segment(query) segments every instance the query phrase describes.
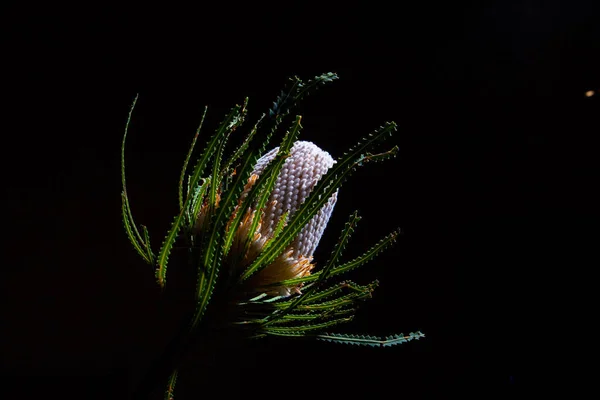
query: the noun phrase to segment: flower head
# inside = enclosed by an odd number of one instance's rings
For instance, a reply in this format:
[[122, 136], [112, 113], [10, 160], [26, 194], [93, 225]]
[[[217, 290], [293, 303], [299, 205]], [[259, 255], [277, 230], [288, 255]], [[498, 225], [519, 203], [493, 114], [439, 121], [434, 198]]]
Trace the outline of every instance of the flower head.
[[[292, 146], [289, 157], [285, 160], [267, 204], [260, 216], [259, 226], [238, 267], [246, 266], [256, 258], [268, 240], [272, 239], [277, 225], [285, 214], [292, 217], [320, 179], [335, 162], [331, 156], [312, 142], [298, 141]], [[323, 234], [337, 200], [337, 190], [328, 201], [306, 225], [283, 253], [249, 280], [246, 286], [249, 291], [264, 291], [272, 295], [287, 296], [293, 293], [299, 293], [300, 285], [286, 286], [268, 286], [285, 280], [307, 276], [314, 267], [313, 254]], [[233, 249], [233, 253], [244, 251], [246, 238], [252, 221], [256, 216], [256, 210], [249, 208], [237, 231]], [[259, 159], [241, 197], [246, 196], [250, 189], [255, 184], [266, 167], [276, 156], [279, 148], [274, 148]]]

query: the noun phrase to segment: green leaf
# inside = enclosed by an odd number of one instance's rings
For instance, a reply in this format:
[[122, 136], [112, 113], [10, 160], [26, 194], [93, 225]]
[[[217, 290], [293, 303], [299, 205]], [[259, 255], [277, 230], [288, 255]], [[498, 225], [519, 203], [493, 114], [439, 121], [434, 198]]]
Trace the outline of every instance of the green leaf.
[[[240, 197], [243, 192], [243, 188], [248, 181], [258, 159], [257, 153], [251, 152], [243, 161], [241, 167], [241, 171], [237, 178], [231, 191], [228, 192], [232, 195], [231, 201], [236, 200]], [[244, 215], [252, 200], [251, 193], [253, 193], [251, 190], [248, 196], [242, 201], [235, 214], [232, 218], [228, 228], [225, 234], [225, 239], [223, 247], [225, 256], [229, 253], [239, 225]]]
[[307, 296], [307, 299], [303, 301], [303, 304], [309, 304], [314, 303], [320, 300], [330, 298], [340, 292], [345, 290], [348, 291], [348, 290], [354, 293], [362, 293], [367, 290], [371, 290], [379, 285], [379, 282], [376, 280], [367, 285], [359, 285], [355, 283], [348, 281], [342, 282], [331, 287], [327, 289], [322, 290]]
[[[207, 111], [208, 106], [205, 106], [201, 121], [199, 126], [196, 131], [195, 135], [193, 139], [187, 155], [184, 161], [180, 176], [178, 192], [180, 210], [184, 209], [183, 208], [183, 183], [188, 164], [194, 149], [195, 145], [204, 122]], [[189, 185], [188, 190], [189, 192]]]
[[[270, 135], [274, 133], [278, 126], [282, 121], [299, 102], [307, 95], [315, 89], [322, 85], [333, 81], [338, 78], [336, 74], [330, 72], [318, 76], [311, 80], [305, 83], [300, 80], [297, 76], [290, 78], [291, 84], [281, 92], [274, 103], [268, 114], [269, 118], [268, 120], [269, 124], [265, 127]], [[261, 156], [265, 149], [262, 149]]]
[[126, 194], [123, 190], [122, 195], [122, 219], [128, 237], [133, 246], [138, 253], [147, 263], [152, 264], [152, 261], [148, 258], [148, 254], [136, 238], [132, 228], [129, 216], [128, 203], [126, 199]]
[[[330, 276], [336, 276], [357, 268], [365, 264], [371, 260], [394, 243], [400, 231], [396, 230], [382, 239], [362, 255], [350, 261], [336, 267], [331, 271]], [[319, 279], [320, 271], [317, 272], [308, 276], [300, 278], [296, 278], [284, 281], [277, 284], [286, 285], [295, 285], [300, 283], [313, 281]]]
[[155, 272], [155, 276], [160, 287], [164, 289], [166, 282], [166, 278], [168, 259], [179, 232], [182, 226], [183, 214], [180, 212], [175, 218], [162, 244], [157, 260], [157, 267]]
[[349, 220], [342, 231], [334, 249], [330, 258], [327, 263], [327, 266], [332, 266], [336, 265], [344, 250], [358, 222], [360, 221], [361, 217], [358, 216], [358, 211], [354, 211], [354, 213], [350, 216]]
[[[318, 310], [336, 310], [342, 307], [352, 305], [358, 300], [366, 299], [367, 298], [371, 298], [371, 294], [374, 288], [368, 288], [370, 289], [358, 292], [350, 293], [327, 301], [321, 302], [317, 302], [306, 304], [297, 305], [296, 309], [299, 310], [315, 311]], [[275, 303], [276, 308], [283, 308], [281, 303]]]
[[375, 347], [388, 347], [425, 337], [425, 335], [419, 331], [416, 332], [412, 332], [406, 336], [402, 334], [389, 336], [385, 338], [365, 335], [356, 335], [340, 334], [328, 333], [312, 336], [318, 340], [336, 343]]
[[[219, 145], [223, 139], [226, 130], [239, 112], [239, 106], [235, 106], [221, 123], [198, 159], [194, 167], [189, 183], [189, 187], [192, 188], [196, 187], [205, 169], [209, 162], [216, 153]], [[190, 202], [191, 192], [188, 192], [185, 200], [182, 209], [188, 209]]]
[[261, 330], [266, 333], [271, 335], [286, 336], [291, 336], [302, 335], [308, 331], [325, 329], [332, 326], [337, 324], [342, 323], [350, 322], [353, 318], [353, 316], [349, 316], [351, 317], [340, 318], [320, 323], [310, 324], [305, 324], [297, 326], [292, 327], [272, 326], [266, 326]]
[[285, 210], [282, 214], [275, 227], [270, 238], [266, 241], [263, 247], [263, 251], [267, 250], [272, 243], [279, 235], [283, 230], [287, 223], [289, 214], [289, 210]]
[[148, 259], [150, 263], [154, 263], [154, 259], [155, 257], [153, 252], [151, 248], [150, 238], [149, 237], [149, 233], [146, 226], [142, 225], [141, 224], [144, 240], [144, 244], [147, 254]]
[[[203, 253], [204, 257], [202, 264], [206, 268], [216, 268], [219, 266], [221, 259], [224, 254], [222, 247], [218, 246], [227, 221], [233, 210], [235, 205], [236, 197], [240, 195], [243, 189], [243, 182], [237, 183], [232, 189], [222, 193], [222, 197], [217, 215], [212, 226], [208, 241], [206, 243], [206, 248]], [[221, 167], [220, 165], [225, 142], [226, 139], [221, 142], [213, 167], [213, 179], [218, 179], [223, 176], [220, 173]], [[246, 98], [241, 112], [238, 117], [231, 122], [228, 130], [232, 130], [242, 123], [245, 115], [248, 98]], [[214, 188], [218, 187], [219, 183], [212, 184], [211, 197], [211, 201], [214, 207], [214, 201], [216, 197], [216, 193]]]
[[287, 314], [276, 320], [271, 321], [270, 324], [274, 325], [290, 323], [302, 321], [311, 321], [330, 318], [334, 317], [338, 317], [344, 315], [352, 314], [356, 312], [356, 308], [348, 308], [346, 309], [337, 310], [332, 312], [328, 311], [317, 313], [312, 312], [299, 314], [293, 313]]
[[252, 129], [244, 139], [238, 148], [229, 156], [225, 165], [221, 171], [221, 176], [226, 176], [224, 175], [230, 174], [232, 166], [240, 159], [244, 156], [249, 147], [251, 142], [256, 134], [259, 127], [265, 115], [264, 113], [259, 119]]
[[166, 391], [164, 397], [165, 400], [174, 400], [174, 391], [176, 383], [178, 372], [176, 368], [170, 376], [168, 382]]
[[190, 210], [192, 210], [188, 213], [189, 224], [193, 226], [195, 222], [199, 216], [200, 210], [205, 198], [206, 192], [212, 180], [208, 177], [203, 179], [203, 182], [195, 188], [191, 200]]
[[196, 293], [196, 308], [192, 322], [192, 329], [196, 328], [204, 315], [205, 312], [213, 293], [217, 280], [219, 269], [217, 265], [207, 267], [200, 264], [198, 271], [199, 275]]
[[136, 250], [142, 257], [145, 261], [151, 264], [153, 263], [152, 258], [149, 258], [149, 254], [151, 254], [151, 250], [146, 248], [146, 244], [139, 232], [133, 218], [127, 194], [126, 184], [125, 163], [125, 145], [132, 114], [138, 99], [138, 95], [136, 95], [127, 117], [124, 135], [123, 135], [121, 147], [121, 169], [122, 191], [122, 215], [123, 221], [128, 238]]
[[331, 82], [334, 80], [338, 79], [337, 74], [329, 72], [315, 77], [314, 79], [304, 83], [296, 76], [290, 78], [291, 86], [288, 90], [284, 89], [273, 104], [273, 106], [269, 111], [269, 116], [277, 118], [285, 116], [301, 99], [310, 93], [313, 89], [317, 89], [320, 85]]
[[[241, 113], [242, 107], [237, 104], [231, 111], [224, 121], [220, 125], [216, 135], [220, 136], [219, 137], [218, 145], [215, 154], [215, 158], [213, 164], [213, 170], [212, 174], [213, 184], [210, 191], [210, 197], [209, 201], [212, 207], [216, 207], [216, 199], [220, 184], [220, 180], [221, 160], [225, 145], [231, 132], [236, 129], [239, 124], [243, 121], [243, 114]], [[243, 107], [244, 111], [247, 104], [248, 98], [246, 98]]]

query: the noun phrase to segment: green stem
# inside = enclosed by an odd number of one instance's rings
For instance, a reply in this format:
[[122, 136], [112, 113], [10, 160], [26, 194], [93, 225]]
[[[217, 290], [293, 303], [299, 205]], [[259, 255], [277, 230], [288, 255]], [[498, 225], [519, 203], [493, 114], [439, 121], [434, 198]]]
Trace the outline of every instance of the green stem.
[[134, 400], [146, 400], [152, 398], [153, 393], [157, 391], [164, 392], [168, 379], [171, 374], [180, 364], [193, 341], [193, 337], [190, 332], [188, 323], [186, 323], [169, 343], [163, 352], [152, 364], [138, 385], [131, 398]]

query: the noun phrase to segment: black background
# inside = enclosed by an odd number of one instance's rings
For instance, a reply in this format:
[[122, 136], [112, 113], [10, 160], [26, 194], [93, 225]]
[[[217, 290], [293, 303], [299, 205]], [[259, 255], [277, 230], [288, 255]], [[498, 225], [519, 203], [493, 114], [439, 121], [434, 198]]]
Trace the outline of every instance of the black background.
[[[600, 30], [594, 1], [511, 1], [444, 4], [381, 3], [300, 5], [287, 2], [269, 6], [206, 3], [187, 8], [159, 5], [134, 7], [56, 6], [7, 6], [2, 14], [2, 181], [4, 220], [0, 357], [4, 393], [16, 393], [16, 398], [123, 399], [173, 333], [180, 314], [176, 294], [162, 310], [152, 268], [137, 258], [126, 237], [120, 219], [119, 148], [127, 113], [136, 93], [140, 94], [127, 145], [128, 190], [136, 222], [146, 224], [157, 247], [177, 209], [176, 190], [181, 164], [205, 105], [210, 106], [204, 133], [210, 132], [230, 107], [249, 96], [251, 123], [268, 108], [290, 75], [307, 79], [332, 70], [341, 78], [308, 98], [298, 110], [304, 117], [302, 139], [315, 142], [335, 157], [385, 121], [397, 121], [399, 129], [390, 143], [401, 147], [396, 160], [361, 168], [345, 186], [315, 258], [325, 258], [351, 210], [358, 209], [363, 217], [347, 256], [352, 257], [398, 226], [404, 232], [396, 245], [351, 277], [362, 282], [378, 278], [381, 283], [372, 301], [365, 304], [347, 331], [383, 335], [421, 330], [427, 338], [388, 349], [348, 348], [334, 344], [264, 341], [236, 354], [227, 354], [210, 369], [182, 379], [179, 398], [198, 393], [200, 382], [211, 382], [210, 389], [228, 398], [305, 397], [305, 384], [316, 383], [320, 388], [313, 397], [427, 398], [513, 396], [530, 386], [550, 388], [566, 383], [572, 364], [551, 362], [576, 353], [574, 347], [589, 324], [580, 309], [593, 299], [591, 276], [594, 265], [585, 254], [597, 241], [596, 159], [598, 96], [585, 97], [586, 90], [600, 91]], [[580, 374], [574, 389], [588, 378]]]

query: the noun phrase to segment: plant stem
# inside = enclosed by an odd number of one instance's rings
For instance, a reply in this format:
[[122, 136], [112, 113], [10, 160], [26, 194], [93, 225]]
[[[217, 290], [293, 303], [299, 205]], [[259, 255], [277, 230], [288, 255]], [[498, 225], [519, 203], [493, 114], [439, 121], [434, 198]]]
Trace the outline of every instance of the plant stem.
[[161, 355], [152, 364], [136, 388], [131, 398], [133, 400], [149, 400], [156, 390], [164, 390], [170, 375], [180, 364], [187, 351], [192, 343], [192, 335], [189, 328], [189, 324], [186, 323], [169, 343]]

